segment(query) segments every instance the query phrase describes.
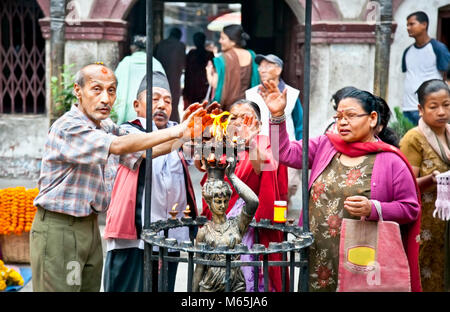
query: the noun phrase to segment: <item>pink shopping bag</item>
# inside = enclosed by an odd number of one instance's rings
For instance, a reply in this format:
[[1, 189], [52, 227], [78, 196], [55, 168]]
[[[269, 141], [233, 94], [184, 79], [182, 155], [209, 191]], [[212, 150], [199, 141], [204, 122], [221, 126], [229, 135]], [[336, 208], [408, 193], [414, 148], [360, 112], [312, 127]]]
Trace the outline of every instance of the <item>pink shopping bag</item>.
[[379, 202], [373, 201], [376, 207], [380, 218], [378, 222], [368, 221], [363, 220], [343, 219], [341, 227], [341, 232], [339, 258], [338, 281], [337, 291], [344, 292], [411, 292], [410, 270], [407, 257], [402, 243], [399, 225], [395, 222], [389, 221], [383, 221]]

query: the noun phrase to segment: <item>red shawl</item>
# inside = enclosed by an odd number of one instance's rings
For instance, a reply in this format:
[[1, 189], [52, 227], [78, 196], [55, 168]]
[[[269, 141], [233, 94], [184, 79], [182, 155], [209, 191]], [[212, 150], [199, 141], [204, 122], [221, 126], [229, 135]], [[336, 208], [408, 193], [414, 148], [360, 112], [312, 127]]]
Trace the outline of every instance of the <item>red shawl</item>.
[[[406, 164], [413, 178], [416, 187], [416, 191], [419, 205], [421, 208], [421, 200], [420, 191], [414, 174], [411, 166], [406, 158], [401, 151], [397, 148], [380, 140], [376, 142], [360, 142], [348, 143], [342, 140], [338, 134], [326, 133], [327, 136], [337, 151], [351, 157], [359, 157], [370, 153], [387, 152], [392, 152], [398, 155]], [[419, 211], [419, 216], [415, 222], [401, 226], [405, 251], [407, 255], [410, 268], [411, 280], [411, 288], [413, 292], [421, 292], [422, 290], [420, 279], [419, 260], [419, 245], [415, 238], [420, 234], [420, 229], [421, 211]]]

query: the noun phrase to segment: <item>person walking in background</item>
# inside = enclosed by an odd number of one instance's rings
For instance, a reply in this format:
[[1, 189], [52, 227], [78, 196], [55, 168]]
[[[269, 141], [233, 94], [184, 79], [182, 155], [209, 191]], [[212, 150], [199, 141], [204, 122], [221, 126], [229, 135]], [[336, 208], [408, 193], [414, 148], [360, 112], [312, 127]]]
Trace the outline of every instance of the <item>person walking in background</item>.
[[191, 104], [197, 102], [201, 102], [205, 99], [208, 89], [208, 82], [206, 76], [206, 66], [214, 57], [213, 53], [205, 49], [205, 42], [206, 36], [200, 32], [194, 33], [193, 40], [196, 48], [188, 52], [186, 59], [186, 66], [184, 78], [185, 79], [183, 92], [184, 108], [185, 109]]
[[245, 98], [245, 92], [246, 90], [259, 84], [259, 76], [255, 60], [255, 53], [251, 50], [245, 48], [250, 37], [243, 29], [241, 25], [229, 25], [224, 27], [220, 35], [221, 55], [213, 59], [213, 62], [209, 62], [206, 68], [208, 81], [213, 89], [213, 101], [217, 101], [225, 111], [229, 111], [231, 105], [238, 100]]
[[[373, 201], [378, 201], [381, 206], [384, 220], [394, 221], [400, 224], [410, 269], [412, 291], [421, 291], [418, 260], [419, 245], [416, 240], [420, 227], [420, 203], [417, 184], [413, 173], [406, 159], [398, 149], [377, 139], [376, 135], [380, 124], [380, 104], [377, 97], [366, 91], [355, 90], [345, 95], [339, 102], [336, 116], [338, 134], [328, 133], [309, 140], [309, 161], [311, 172], [308, 188], [310, 192], [309, 205], [309, 220], [314, 239], [309, 258], [309, 283], [311, 291], [336, 291], [338, 274], [340, 233], [342, 218], [359, 219], [364, 216], [367, 220], [378, 221], [379, 217]], [[266, 83], [262, 94], [271, 114], [271, 139], [279, 139], [279, 159], [281, 164], [300, 169], [302, 165], [302, 141], [290, 141], [286, 128], [286, 118], [284, 110], [286, 106], [286, 89], [282, 94], [274, 82]]]
[[[289, 140], [301, 140], [303, 129], [303, 109], [299, 97], [300, 91], [288, 85], [281, 79], [281, 75], [283, 68], [283, 61], [278, 57], [272, 54], [267, 55], [256, 55], [255, 61], [258, 65], [258, 70], [261, 82], [267, 82], [271, 80], [275, 82], [281, 92], [287, 88], [287, 105], [285, 109], [287, 130], [289, 135]], [[261, 111], [261, 134], [269, 136], [269, 121], [270, 113], [263, 99], [259, 93], [259, 89], [264, 87], [260, 84], [245, 92], [246, 99], [255, 102], [259, 107]], [[296, 169], [283, 166], [287, 172], [279, 173], [288, 177], [288, 206], [291, 207], [291, 199], [296, 193], [301, 183], [301, 171]]]
[[[135, 173], [123, 166], [118, 166], [121, 173], [116, 180], [113, 190], [111, 202], [107, 214], [104, 236], [106, 240], [107, 250], [104, 272], [104, 288], [106, 292], [121, 291], [143, 292], [144, 242], [140, 238], [144, 222], [145, 200], [145, 158]], [[158, 156], [155, 146], [152, 164], [152, 175], [151, 222], [168, 219], [171, 208], [177, 203], [178, 217], [184, 216], [182, 212], [188, 203], [193, 218], [197, 217], [197, 210], [194, 192], [188, 169], [188, 165], [180, 149], [176, 149], [165, 155]], [[157, 131], [174, 126], [178, 123], [169, 120], [170, 113], [172, 108], [169, 84], [165, 75], [159, 72], [153, 72], [153, 131]], [[147, 89], [146, 77], [145, 75], [138, 89], [136, 98], [133, 104], [137, 114], [137, 118], [126, 123], [120, 127], [131, 133], [145, 132], [146, 123]], [[178, 262], [168, 262], [168, 291], [174, 291], [177, 268]], [[169, 237], [175, 238], [179, 241], [189, 240], [189, 233], [187, 228], [177, 228], [169, 231]], [[158, 265], [157, 260], [153, 267], [153, 291], [157, 290]], [[179, 251], [169, 251], [168, 256], [179, 256]]]
[[407, 18], [407, 30], [410, 37], [414, 38], [415, 42], [404, 51], [402, 59], [402, 70], [405, 74], [404, 87], [404, 91], [402, 107], [403, 114], [416, 126], [419, 120], [418, 101], [416, 91], [423, 82], [432, 79], [442, 79], [449, 66], [450, 60], [450, 53], [445, 45], [435, 39], [430, 38], [428, 34], [429, 19], [425, 12], [420, 11], [410, 14]]
[[418, 89], [419, 108], [420, 116], [418, 126], [408, 131], [400, 142], [400, 148], [411, 164], [422, 194], [422, 207], [419, 260], [420, 264], [422, 284], [424, 291], [450, 291], [450, 250], [449, 245], [450, 233], [449, 222], [432, 216], [436, 208], [437, 188], [436, 175], [450, 170], [450, 124], [450, 91], [448, 85], [442, 80], [436, 80], [425, 81]]
[[186, 47], [184, 43], [180, 41], [182, 34], [181, 30], [178, 28], [172, 28], [168, 38], [161, 41], [155, 46], [154, 55], [161, 63], [165, 70], [166, 75], [169, 81], [172, 97], [172, 112], [170, 118], [171, 121], [181, 122], [178, 109], [179, 105], [181, 90], [181, 83], [180, 81], [182, 73], [185, 67], [186, 53]]
[[[146, 36], [135, 35], [132, 44], [130, 47], [131, 55], [124, 57], [115, 70], [115, 74], [118, 80], [117, 91], [117, 98], [113, 109], [117, 116], [117, 121], [115, 122], [119, 125], [129, 120], [132, 120], [136, 118], [136, 113], [133, 107], [133, 102], [140, 82], [146, 73], [146, 64], [147, 60], [146, 49]], [[153, 70], [165, 73], [165, 72], [161, 64], [157, 59], [153, 57]]]

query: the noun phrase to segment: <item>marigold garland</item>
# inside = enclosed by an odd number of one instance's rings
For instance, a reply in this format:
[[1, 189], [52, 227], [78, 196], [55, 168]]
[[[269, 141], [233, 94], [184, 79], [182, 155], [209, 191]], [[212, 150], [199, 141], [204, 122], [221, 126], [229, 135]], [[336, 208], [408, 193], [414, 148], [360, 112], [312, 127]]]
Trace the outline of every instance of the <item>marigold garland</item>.
[[35, 188], [26, 190], [25, 187], [15, 187], [13, 188], [0, 189], [0, 235], [9, 235], [11, 234], [20, 235], [24, 232], [29, 232], [36, 212], [36, 207], [32, 204], [39, 191]]

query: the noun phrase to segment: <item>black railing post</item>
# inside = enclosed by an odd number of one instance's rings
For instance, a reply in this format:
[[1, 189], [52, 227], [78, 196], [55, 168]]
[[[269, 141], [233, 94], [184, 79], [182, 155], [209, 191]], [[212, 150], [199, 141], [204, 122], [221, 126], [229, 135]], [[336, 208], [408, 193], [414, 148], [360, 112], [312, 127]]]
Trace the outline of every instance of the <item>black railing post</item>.
[[[153, 0], [147, 0], [146, 7], [146, 47], [147, 59], [146, 68], [147, 90], [146, 99], [147, 103], [152, 103], [152, 82], [153, 62], [152, 64], [153, 56]], [[146, 163], [145, 186], [145, 198], [144, 221], [144, 229], [149, 229], [151, 221], [151, 199], [152, 177], [152, 149], [148, 149], [146, 152]], [[148, 243], [144, 243], [144, 277], [143, 290], [146, 292], [152, 291], [152, 283], [151, 264], [152, 248]], [[152, 105], [147, 105], [146, 110], [146, 132], [152, 132], [153, 128], [152, 123]]]
[[[308, 173], [309, 165], [308, 157], [309, 153], [309, 117], [310, 95], [310, 66], [311, 44], [311, 24], [312, 4], [312, 0], [306, 0], [305, 17], [305, 33], [304, 56], [304, 80], [303, 115], [303, 125], [302, 160], [302, 198], [303, 232], [309, 232], [309, 200], [308, 183], [309, 177]], [[309, 289], [308, 285], [309, 271], [308, 265], [302, 265], [300, 275], [299, 277], [302, 282], [301, 285], [301, 291], [308, 291]], [[309, 246], [301, 250], [301, 260], [305, 260], [308, 261], [308, 252]]]

